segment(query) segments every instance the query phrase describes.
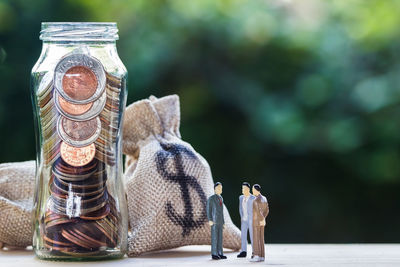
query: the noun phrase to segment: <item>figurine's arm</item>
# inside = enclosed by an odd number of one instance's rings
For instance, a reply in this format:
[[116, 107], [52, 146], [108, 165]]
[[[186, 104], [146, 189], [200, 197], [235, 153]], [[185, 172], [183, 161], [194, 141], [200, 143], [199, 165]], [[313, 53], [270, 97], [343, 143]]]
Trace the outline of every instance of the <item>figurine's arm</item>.
[[[259, 214], [258, 215], [256, 218], [264, 218], [262, 210], [262, 206], [261, 208], [260, 205], [261, 204], [263, 203], [260, 203], [259, 202], [256, 198], [253, 203], [253, 213], [255, 212]], [[259, 225], [262, 226], [263, 226], [263, 223], [265, 223], [265, 220], [261, 220], [263, 221], [259, 221]], [[254, 217], [255, 214], [253, 214], [253, 217]]]
[[265, 198], [265, 202], [261, 203], [262, 205], [262, 209], [260, 209], [261, 212], [264, 219], [260, 222], [261, 227], [266, 225], [266, 218], [269, 212], [269, 206], [267, 201]]
[[224, 216], [224, 212], [222, 209], [222, 224], [225, 225]]
[[264, 218], [266, 218], [268, 216], [269, 212], [269, 205], [267, 201], [266, 201], [265, 205], [264, 214]]
[[242, 205], [241, 200], [242, 199], [240, 195], [239, 200], [239, 212], [241, 219], [243, 215], [242, 213], [243, 213], [242, 209]]
[[210, 201], [211, 203], [211, 198], [210, 196], [207, 200], [207, 207], [206, 205], [207, 216], [210, 226], [214, 225], [213, 224], [212, 217], [212, 209]]
[[248, 218], [250, 218], [249, 221], [252, 221], [253, 219], [253, 209], [254, 197], [251, 196], [249, 199], [248, 208], [247, 210], [248, 214]]

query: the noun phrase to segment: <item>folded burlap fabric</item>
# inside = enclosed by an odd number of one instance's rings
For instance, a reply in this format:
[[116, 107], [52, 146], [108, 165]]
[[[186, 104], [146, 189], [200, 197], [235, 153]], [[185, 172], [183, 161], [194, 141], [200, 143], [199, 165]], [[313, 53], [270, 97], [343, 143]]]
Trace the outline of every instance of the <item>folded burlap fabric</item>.
[[0, 164], [0, 248], [4, 245], [12, 246], [25, 247], [32, 244], [32, 226], [31, 222], [32, 216], [33, 197], [35, 180], [35, 161], [26, 161], [24, 162]]
[[[191, 145], [181, 140], [179, 131], [180, 121], [180, 107], [178, 95], [172, 95], [158, 99], [151, 96], [149, 100], [138, 101], [126, 108], [123, 132], [123, 152], [127, 155], [124, 175], [131, 231], [128, 242], [129, 246], [128, 256], [136, 256], [146, 252], [177, 247], [187, 245], [204, 245], [211, 244], [211, 233], [206, 214], [206, 206], [207, 198], [214, 194], [213, 185], [214, 184], [209, 165], [205, 159], [193, 149]], [[232, 222], [226, 207], [224, 206], [225, 227], [224, 232], [223, 247], [237, 250], [241, 247], [240, 231]]]
[[[124, 120], [123, 143], [123, 152], [127, 154], [126, 158], [124, 175], [129, 214], [131, 232], [129, 238], [129, 256], [136, 256], [142, 253], [188, 245], [211, 244], [211, 234], [207, 219], [205, 210], [207, 198], [213, 194], [213, 181], [210, 169], [206, 160], [200, 155], [187, 143], [181, 140], [179, 131], [180, 119], [179, 97], [175, 95], [158, 99], [152, 96], [149, 100], [138, 101], [127, 107]], [[32, 244], [32, 216], [33, 196], [35, 181], [35, 161], [0, 164], [0, 248], [3, 244], [10, 246], [26, 247]], [[233, 224], [225, 206], [224, 213], [226, 225], [224, 232], [224, 247], [234, 249], [240, 249], [240, 231]]]

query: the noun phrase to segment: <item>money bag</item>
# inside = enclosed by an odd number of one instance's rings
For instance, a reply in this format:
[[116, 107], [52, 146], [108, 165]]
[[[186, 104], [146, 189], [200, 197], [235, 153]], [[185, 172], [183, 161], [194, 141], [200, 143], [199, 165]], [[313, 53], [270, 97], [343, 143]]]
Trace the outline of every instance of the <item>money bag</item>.
[[32, 208], [35, 180], [35, 161], [30, 161], [13, 163], [6, 163], [0, 164], [0, 249], [3, 245], [21, 247], [25, 247], [32, 244]]
[[[128, 240], [128, 257], [136, 256], [146, 252], [173, 248], [188, 245], [211, 245], [211, 233], [206, 214], [206, 199], [214, 193], [214, 184], [210, 168], [207, 162], [201, 155], [197, 153], [189, 143], [182, 141], [179, 130], [180, 124], [180, 104], [178, 95], [172, 95], [158, 99], [154, 97], [136, 102], [127, 107], [125, 114], [123, 132], [123, 151], [126, 156], [124, 177], [131, 231]], [[224, 205], [224, 212], [225, 226], [223, 232], [223, 247], [236, 250], [240, 249], [240, 231], [232, 222], [226, 207]]]

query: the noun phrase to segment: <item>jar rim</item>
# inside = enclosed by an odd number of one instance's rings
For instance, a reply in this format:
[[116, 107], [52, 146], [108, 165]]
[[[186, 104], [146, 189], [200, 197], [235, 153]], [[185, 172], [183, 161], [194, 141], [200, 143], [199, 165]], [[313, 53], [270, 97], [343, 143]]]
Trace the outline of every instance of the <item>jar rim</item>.
[[41, 22], [40, 40], [53, 42], [51, 41], [115, 41], [119, 39], [118, 33], [117, 22]]

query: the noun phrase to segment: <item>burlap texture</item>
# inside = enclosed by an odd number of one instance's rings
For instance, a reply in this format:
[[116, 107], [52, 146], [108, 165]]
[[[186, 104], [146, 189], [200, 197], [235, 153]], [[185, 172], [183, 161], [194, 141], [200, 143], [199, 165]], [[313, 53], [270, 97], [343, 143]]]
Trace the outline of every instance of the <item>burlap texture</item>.
[[[212, 176], [208, 162], [187, 143], [181, 140], [179, 131], [180, 121], [180, 109], [178, 96], [173, 95], [158, 99], [154, 97], [134, 103], [126, 109], [123, 132], [123, 151], [126, 155], [125, 170], [124, 176], [131, 231], [128, 242], [129, 243], [128, 256], [136, 256], [146, 252], [177, 247], [187, 245], [211, 245], [211, 233], [205, 210], [207, 198], [214, 193]], [[223, 247], [237, 250], [241, 247], [240, 231], [233, 223], [225, 206], [224, 207], [225, 228], [224, 232]]]
[[31, 222], [32, 216], [33, 197], [35, 180], [35, 161], [26, 161], [24, 162], [0, 164], [0, 247], [4, 245], [10, 246], [25, 247], [32, 244], [32, 226]]

